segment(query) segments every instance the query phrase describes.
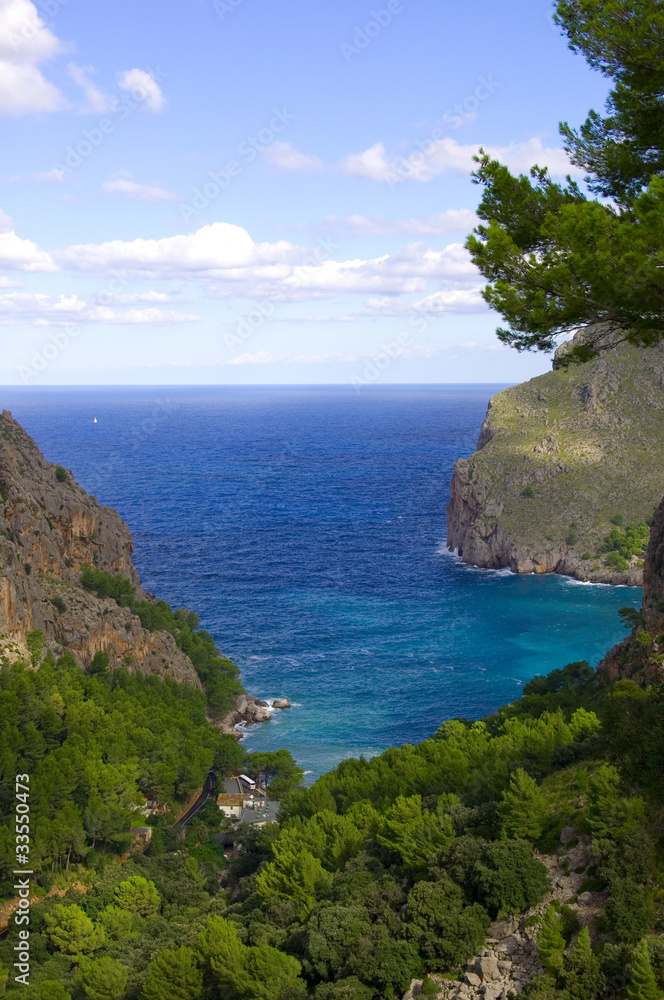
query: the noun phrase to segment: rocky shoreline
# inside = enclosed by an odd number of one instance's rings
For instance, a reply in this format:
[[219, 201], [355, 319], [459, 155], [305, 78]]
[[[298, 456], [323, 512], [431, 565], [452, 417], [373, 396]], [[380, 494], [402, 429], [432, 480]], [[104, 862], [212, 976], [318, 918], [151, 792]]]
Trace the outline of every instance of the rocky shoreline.
[[243, 724], [251, 724], [270, 721], [273, 709], [284, 709], [292, 707], [290, 701], [286, 698], [275, 699], [271, 703], [250, 694], [242, 693], [236, 698], [234, 709], [219, 722], [213, 722], [221, 731], [240, 740], [245, 734], [237, 727]]

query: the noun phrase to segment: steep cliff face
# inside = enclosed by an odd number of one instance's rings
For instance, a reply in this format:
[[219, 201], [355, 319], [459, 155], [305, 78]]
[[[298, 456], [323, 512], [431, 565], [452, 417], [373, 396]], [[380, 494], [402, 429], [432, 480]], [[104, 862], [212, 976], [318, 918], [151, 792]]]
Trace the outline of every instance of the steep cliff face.
[[599, 684], [603, 684], [619, 677], [633, 679], [638, 682], [648, 684], [664, 682], [664, 499], [662, 499], [653, 520], [643, 573], [643, 599], [640, 617], [632, 632], [624, 641], [612, 648], [597, 667]]
[[630, 522], [640, 526], [641, 536], [664, 490], [664, 348], [643, 349], [622, 345], [583, 365], [559, 368], [492, 397], [475, 454], [455, 464], [448, 515], [448, 545], [459, 552], [465, 562], [488, 568], [508, 567], [519, 573], [561, 573], [583, 580], [640, 585], [643, 577], [643, 553], [631, 551], [626, 535]]
[[71, 473], [45, 461], [36, 444], [6, 410], [0, 417], [0, 653], [13, 658], [27, 655], [26, 635], [38, 628], [44, 631], [45, 647], [57, 655], [68, 649], [85, 666], [98, 650], [109, 654], [111, 668], [121, 666], [201, 686], [190, 659], [178, 649], [172, 636], [164, 632], [149, 632], [141, 626], [140, 619], [111, 599], [100, 599], [82, 588], [78, 578], [85, 563], [107, 572], [122, 574], [136, 586], [138, 598], [145, 599], [132, 558], [133, 544], [130, 532], [115, 510], [100, 505], [76, 483]]

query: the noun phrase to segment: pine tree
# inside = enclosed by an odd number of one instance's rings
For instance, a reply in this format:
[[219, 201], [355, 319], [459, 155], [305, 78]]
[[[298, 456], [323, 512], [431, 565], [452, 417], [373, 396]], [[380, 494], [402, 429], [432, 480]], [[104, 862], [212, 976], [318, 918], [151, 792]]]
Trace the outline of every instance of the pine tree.
[[562, 934], [560, 920], [557, 914], [555, 906], [551, 904], [546, 911], [537, 937], [538, 951], [538, 957], [542, 966], [547, 972], [555, 974], [562, 968], [565, 940]]
[[511, 776], [509, 788], [504, 791], [499, 809], [499, 813], [503, 821], [503, 828], [508, 837], [529, 840], [538, 840], [543, 831], [547, 807], [545, 798], [535, 780], [522, 768], [518, 768]]
[[628, 996], [634, 1000], [661, 1000], [662, 992], [658, 987], [655, 977], [650, 964], [646, 939], [642, 939], [637, 946], [632, 964], [630, 980], [627, 989]]
[[563, 970], [561, 976], [566, 990], [571, 1000], [594, 1000], [602, 991], [606, 985], [605, 977], [601, 971], [599, 959], [592, 951], [588, 928], [583, 927], [575, 944], [569, 956], [564, 959]]

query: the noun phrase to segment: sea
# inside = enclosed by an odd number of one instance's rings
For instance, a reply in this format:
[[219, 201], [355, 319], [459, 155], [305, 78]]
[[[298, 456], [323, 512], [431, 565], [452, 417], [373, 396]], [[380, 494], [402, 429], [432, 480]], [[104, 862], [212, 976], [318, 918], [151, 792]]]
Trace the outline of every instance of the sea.
[[247, 750], [290, 749], [310, 781], [346, 757], [375, 755], [390, 747], [422, 741], [450, 718], [479, 719], [518, 697], [528, 679], [585, 658], [592, 666], [625, 634], [616, 611], [625, 605], [640, 607], [640, 589], [580, 583], [557, 576], [523, 576], [468, 567], [446, 548], [446, 510], [454, 461], [473, 452], [490, 397], [504, 385], [380, 385], [363, 386], [3, 387], [2, 402], [34, 437], [48, 460], [68, 467], [84, 488], [120, 512], [134, 534], [136, 563], [145, 588], [178, 607], [194, 609], [221, 649], [239, 665], [246, 689], [264, 699], [289, 698], [292, 708], [272, 711], [270, 721], [245, 728]]

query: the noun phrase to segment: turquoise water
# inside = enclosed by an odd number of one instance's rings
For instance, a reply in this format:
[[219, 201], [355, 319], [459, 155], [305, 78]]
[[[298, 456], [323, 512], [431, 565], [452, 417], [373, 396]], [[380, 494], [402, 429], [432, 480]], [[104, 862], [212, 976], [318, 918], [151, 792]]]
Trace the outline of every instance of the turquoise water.
[[624, 633], [616, 613], [619, 606], [640, 604], [640, 589], [581, 584], [558, 577], [517, 576], [466, 567], [445, 549], [445, 511], [454, 459], [472, 453], [489, 398], [500, 386], [454, 386], [322, 387], [199, 387], [2, 389], [3, 402], [37, 440], [47, 457], [72, 469], [82, 486], [119, 510], [134, 532], [136, 561], [145, 586], [174, 604], [194, 608], [225, 651], [239, 663], [246, 688], [261, 697], [288, 696], [294, 708], [274, 712], [271, 721], [247, 730], [248, 750], [289, 747], [305, 770], [316, 776], [346, 756], [377, 753], [390, 746], [426, 739], [445, 718], [478, 718], [517, 696], [528, 678], [582, 658], [594, 665]]

